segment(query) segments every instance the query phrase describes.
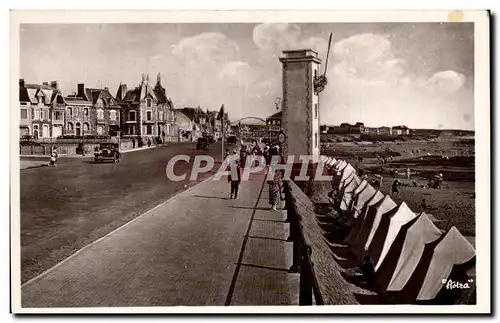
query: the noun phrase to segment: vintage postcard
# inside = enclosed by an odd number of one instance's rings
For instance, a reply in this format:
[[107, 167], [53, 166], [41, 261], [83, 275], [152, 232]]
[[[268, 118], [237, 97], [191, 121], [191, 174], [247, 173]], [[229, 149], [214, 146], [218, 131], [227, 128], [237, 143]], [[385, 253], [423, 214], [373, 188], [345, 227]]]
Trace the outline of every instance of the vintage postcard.
[[398, 313], [491, 313], [489, 15], [488, 11], [441, 11], [11, 11], [11, 289], [13, 313]]

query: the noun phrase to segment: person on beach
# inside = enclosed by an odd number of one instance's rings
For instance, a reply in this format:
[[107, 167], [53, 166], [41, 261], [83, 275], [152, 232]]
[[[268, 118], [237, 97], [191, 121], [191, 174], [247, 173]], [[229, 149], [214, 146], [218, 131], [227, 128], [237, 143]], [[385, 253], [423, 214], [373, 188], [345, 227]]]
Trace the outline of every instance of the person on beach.
[[[281, 200], [282, 178], [281, 170], [274, 170], [274, 174], [272, 175], [272, 179], [268, 181], [269, 189], [269, 202], [271, 206], [273, 211], [277, 211], [277, 207]], [[272, 162], [277, 164], [280, 163], [279, 150], [274, 146], [270, 151], [270, 158]]]
[[401, 184], [399, 180], [395, 180], [392, 185], [391, 195], [395, 195], [393, 194], [399, 195], [399, 188]]

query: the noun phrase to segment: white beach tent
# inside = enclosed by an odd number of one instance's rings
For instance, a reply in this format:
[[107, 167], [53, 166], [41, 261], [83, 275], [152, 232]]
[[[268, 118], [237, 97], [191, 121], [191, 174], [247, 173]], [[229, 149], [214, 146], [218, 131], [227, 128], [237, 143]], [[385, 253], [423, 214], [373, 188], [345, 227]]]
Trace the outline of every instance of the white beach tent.
[[352, 233], [353, 237], [347, 238], [350, 241], [353, 241], [349, 244], [352, 245], [353, 249], [356, 253], [360, 253], [364, 251], [365, 243], [369, 234], [371, 230], [376, 213], [376, 207], [381, 204], [385, 197], [384, 194], [378, 191], [366, 204], [359, 217], [361, 223], [358, 229], [354, 228], [354, 230], [358, 230], [358, 232], [354, 231]]
[[[364, 220], [364, 215], [362, 212], [367, 209], [368, 202], [375, 196], [378, 191], [373, 188], [370, 184], [367, 184], [363, 190], [354, 198], [351, 209], [352, 223], [351, 229], [349, 233], [344, 242], [350, 245], [354, 244], [363, 225]], [[379, 192], [381, 200], [383, 198], [383, 194]], [[374, 203], [379, 202], [375, 198]]]
[[342, 200], [340, 205], [340, 209], [343, 211], [347, 211], [353, 194], [355, 190], [361, 183], [361, 181], [357, 175], [353, 174], [351, 180], [345, 185], [343, 190], [342, 193]]
[[354, 197], [353, 206], [352, 204], [353, 216], [354, 218], [358, 218], [364, 208], [366, 204], [377, 192], [378, 191], [374, 188], [368, 183], [367, 182], [362, 191], [361, 191]]
[[361, 180], [360, 178], [361, 181], [354, 191], [346, 196], [345, 201], [347, 206], [347, 210], [350, 211], [352, 210], [352, 206], [354, 201], [359, 194], [368, 184], [369, 183], [365, 180]]
[[[402, 226], [414, 219], [417, 215], [409, 208], [405, 202], [402, 202], [397, 208], [396, 212], [389, 212], [382, 216], [382, 220], [381, 223], [387, 221], [388, 223], [387, 231], [383, 245], [382, 249], [376, 263], [375, 270], [376, 271], [378, 270], [400, 230]], [[380, 223], [378, 230], [384, 230], [385, 226], [383, 223], [381, 227]], [[383, 235], [381, 233], [380, 237]]]
[[360, 235], [360, 239], [358, 239], [358, 244], [361, 246], [360, 251], [364, 251], [369, 250], [369, 248], [380, 223], [383, 215], [388, 212], [395, 208], [398, 205], [387, 195], [377, 203], [369, 207], [367, 217], [373, 218], [371, 226], [364, 226]]
[[438, 239], [442, 234], [441, 230], [436, 227], [426, 213], [421, 213], [418, 218], [407, 231], [401, 250], [398, 261], [388, 285], [387, 286], [387, 291], [399, 291], [403, 289], [415, 270], [422, 256], [426, 244], [430, 243]]
[[355, 171], [353, 167], [349, 165], [342, 170], [339, 183], [339, 190], [341, 190], [351, 179], [355, 174]]
[[436, 296], [444, 285], [442, 281], [448, 278], [454, 266], [466, 263], [474, 258], [476, 253], [474, 248], [460, 232], [453, 226], [446, 234], [444, 238], [437, 244], [432, 255], [432, 258], [418, 295], [416, 300], [430, 300], [436, 297]]

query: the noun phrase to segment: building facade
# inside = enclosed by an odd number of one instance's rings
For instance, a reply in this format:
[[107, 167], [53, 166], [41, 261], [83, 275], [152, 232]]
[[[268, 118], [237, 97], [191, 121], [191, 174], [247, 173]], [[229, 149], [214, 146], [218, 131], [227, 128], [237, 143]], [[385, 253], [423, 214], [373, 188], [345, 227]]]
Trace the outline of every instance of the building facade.
[[282, 129], [282, 111], [279, 111], [266, 119], [266, 122], [268, 133], [267, 135], [271, 141], [272, 142], [277, 142], [278, 140], [278, 136], [280, 132]]
[[400, 135], [409, 135], [411, 134], [410, 130], [407, 126], [401, 125], [403, 126], [396, 126], [392, 127], [392, 134], [395, 135], [399, 136]]
[[165, 141], [171, 141], [171, 138], [175, 138], [177, 133], [175, 127], [175, 115], [172, 102], [166, 95], [166, 90], [161, 84], [161, 77], [158, 73], [156, 87], [152, 87], [149, 83], [149, 76], [143, 74], [141, 84], [128, 92], [125, 84], [120, 84], [117, 93], [116, 98], [121, 108], [121, 117], [122, 121], [121, 126], [122, 132], [125, 137], [140, 137], [146, 140], [160, 138]]
[[36, 139], [45, 138], [56, 138], [62, 134], [64, 123], [64, 110], [65, 102], [59, 89], [57, 81], [45, 82], [41, 85], [35, 84], [26, 84], [24, 79], [19, 79], [19, 86], [20, 120], [20, 138], [31, 136]]

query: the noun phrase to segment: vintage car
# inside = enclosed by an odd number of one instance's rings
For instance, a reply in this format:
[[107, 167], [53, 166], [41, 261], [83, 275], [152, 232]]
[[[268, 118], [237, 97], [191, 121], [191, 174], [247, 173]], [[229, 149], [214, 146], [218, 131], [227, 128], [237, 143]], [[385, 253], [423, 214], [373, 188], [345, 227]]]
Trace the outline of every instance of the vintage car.
[[203, 137], [203, 138], [207, 139], [209, 144], [215, 143], [215, 141], [213, 137], [214, 136], [209, 136], [207, 135]]
[[201, 138], [198, 138], [197, 143], [196, 149], [199, 150], [208, 150], [209, 148], [209, 139], [205, 137]]
[[120, 162], [121, 160], [121, 154], [119, 151], [119, 144], [117, 143], [100, 143], [98, 148], [94, 154], [95, 156], [95, 162], [97, 163], [101, 163], [107, 161], [112, 161], [113, 163]]
[[227, 143], [230, 144], [236, 144], [237, 142], [237, 137], [235, 136], [229, 136], [227, 139]]

